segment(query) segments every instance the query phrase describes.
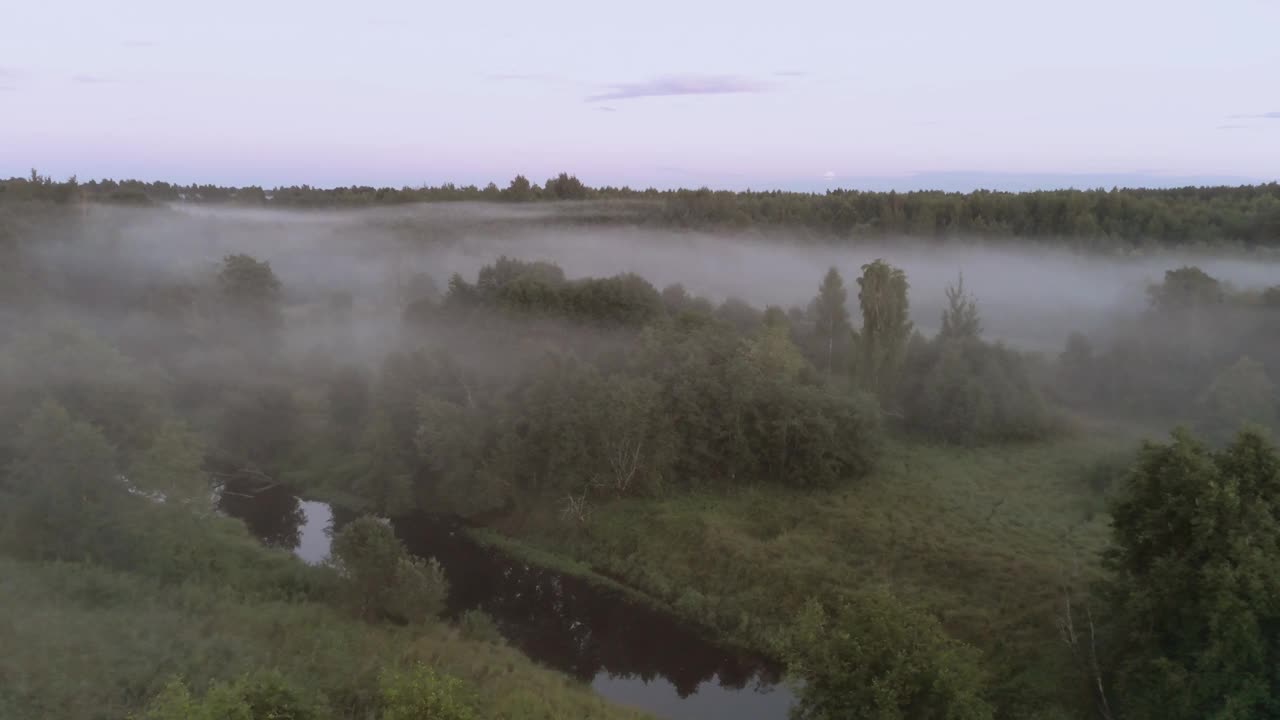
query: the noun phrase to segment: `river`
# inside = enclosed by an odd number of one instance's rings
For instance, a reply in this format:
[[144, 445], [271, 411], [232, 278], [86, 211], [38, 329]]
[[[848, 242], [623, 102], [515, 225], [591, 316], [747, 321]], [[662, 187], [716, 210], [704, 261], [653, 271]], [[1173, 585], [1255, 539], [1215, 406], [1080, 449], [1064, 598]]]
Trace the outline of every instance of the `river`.
[[[393, 521], [393, 527], [410, 552], [423, 557], [435, 557], [446, 571], [451, 587], [446, 614], [455, 619], [468, 609], [480, 609], [492, 616], [507, 642], [541, 664], [579, 678], [607, 699], [671, 720], [784, 720], [795, 699], [780, 677], [780, 667], [769, 660], [721, 647], [676, 618], [583, 579], [519, 561], [498, 550], [474, 542], [453, 522], [444, 518], [417, 516]], [[219, 505], [225, 513], [243, 520], [254, 535], [269, 545], [289, 549], [305, 562], [317, 564], [327, 559], [332, 532], [356, 516], [320, 502], [301, 501], [278, 487], [252, 495], [223, 494]]]

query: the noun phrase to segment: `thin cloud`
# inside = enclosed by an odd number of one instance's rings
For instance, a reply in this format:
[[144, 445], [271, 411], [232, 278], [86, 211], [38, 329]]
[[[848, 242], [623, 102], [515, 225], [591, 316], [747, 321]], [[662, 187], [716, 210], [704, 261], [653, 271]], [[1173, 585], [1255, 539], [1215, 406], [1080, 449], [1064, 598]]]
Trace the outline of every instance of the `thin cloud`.
[[611, 106], [598, 106], [598, 110], [604, 112], [617, 112], [617, 109]]
[[493, 73], [485, 76], [488, 80], [503, 81], [538, 81], [550, 79], [548, 75], [540, 73]]
[[1226, 130], [1245, 129], [1249, 127], [1245, 125], [1235, 124], [1223, 124], [1225, 125], [1220, 125], [1215, 129], [1222, 130]]
[[806, 71], [795, 70], [776, 71], [774, 74], [781, 77], [797, 78], [810, 76], [810, 73]]
[[136, 39], [132, 40], [126, 40], [120, 44], [124, 47], [134, 49], [143, 49], [154, 48], [159, 44], [154, 41], [145, 39]]
[[72, 81], [78, 84], [84, 84], [88, 85], [110, 83], [111, 79], [105, 76], [89, 74], [77, 74], [72, 77]]
[[1273, 111], [1256, 114], [1240, 114], [1228, 116], [1231, 119], [1273, 119], [1280, 120], [1280, 111]]
[[836, 172], [829, 170], [823, 173], [822, 177], [826, 179], [834, 179], [836, 176]]
[[753, 79], [730, 75], [695, 75], [686, 74], [663, 76], [644, 82], [611, 84], [606, 91], [586, 97], [586, 102], [592, 102], [666, 96], [697, 95], [707, 95], [762, 92], [768, 89], [767, 85]]

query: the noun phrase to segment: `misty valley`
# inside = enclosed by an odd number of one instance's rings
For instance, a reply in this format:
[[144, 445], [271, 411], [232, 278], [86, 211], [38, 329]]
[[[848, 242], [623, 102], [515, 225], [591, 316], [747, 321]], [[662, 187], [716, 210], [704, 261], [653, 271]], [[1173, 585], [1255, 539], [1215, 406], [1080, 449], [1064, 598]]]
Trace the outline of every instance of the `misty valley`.
[[506, 187], [273, 189], [53, 180], [34, 173], [0, 183], [0, 718], [187, 719], [780, 718], [1280, 718], [1280, 389], [1280, 186], [1014, 193], [742, 193], [589, 188], [567, 173], [538, 186], [519, 176]]

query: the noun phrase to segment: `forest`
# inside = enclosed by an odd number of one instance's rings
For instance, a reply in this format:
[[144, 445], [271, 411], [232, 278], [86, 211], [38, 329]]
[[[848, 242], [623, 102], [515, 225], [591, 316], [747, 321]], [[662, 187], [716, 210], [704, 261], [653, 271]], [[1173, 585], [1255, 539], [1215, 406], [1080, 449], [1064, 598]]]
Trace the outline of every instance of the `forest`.
[[33, 169], [29, 177], [0, 180], [0, 203], [27, 200], [58, 203], [87, 201], [139, 206], [177, 202], [244, 207], [307, 208], [351, 208], [456, 201], [520, 203], [595, 201], [596, 205], [579, 209], [576, 222], [704, 229], [803, 228], [809, 242], [899, 235], [934, 239], [981, 238], [1046, 241], [1108, 251], [1156, 246], [1222, 246], [1275, 248], [1280, 234], [1280, 183], [1234, 187], [1190, 187], [1167, 189], [1088, 188], [1017, 193], [980, 190], [969, 193], [926, 191], [900, 193], [833, 190], [820, 194], [775, 191], [747, 192], [714, 191], [707, 188], [664, 190], [589, 186], [566, 172], [539, 184], [519, 175], [502, 188], [492, 182], [486, 186], [352, 187], [227, 187], [121, 180], [57, 182]]
[[[539, 186], [519, 176], [505, 188], [225, 188], [125, 181], [58, 182], [35, 173], [0, 183], [0, 640], [0, 716], [152, 720], [671, 717], [531, 655], [504, 618], [457, 608], [467, 569], [405, 530], [407, 519], [432, 517], [526, 569], [545, 566], [627, 597], [699, 636], [782, 666], [793, 719], [1280, 718], [1280, 454], [1273, 443], [1280, 408], [1280, 186], [1014, 193], [741, 193], [590, 188], [566, 173]], [[323, 563], [297, 558], [299, 499], [335, 508]], [[294, 526], [273, 542], [227, 507], [282, 492]]]

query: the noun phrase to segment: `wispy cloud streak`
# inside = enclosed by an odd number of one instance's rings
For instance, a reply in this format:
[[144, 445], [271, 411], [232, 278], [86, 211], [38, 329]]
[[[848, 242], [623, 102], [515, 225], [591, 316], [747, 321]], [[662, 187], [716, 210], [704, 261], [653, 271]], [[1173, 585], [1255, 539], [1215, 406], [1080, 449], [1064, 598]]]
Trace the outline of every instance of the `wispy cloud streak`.
[[540, 73], [492, 73], [485, 76], [487, 79], [495, 81], [540, 81], [550, 79], [550, 76]]
[[642, 82], [612, 84], [604, 91], [587, 97], [586, 102], [592, 102], [666, 96], [699, 95], [709, 95], [762, 92], [768, 89], [767, 85], [753, 79], [730, 75], [696, 75], [687, 74], [663, 76]]

